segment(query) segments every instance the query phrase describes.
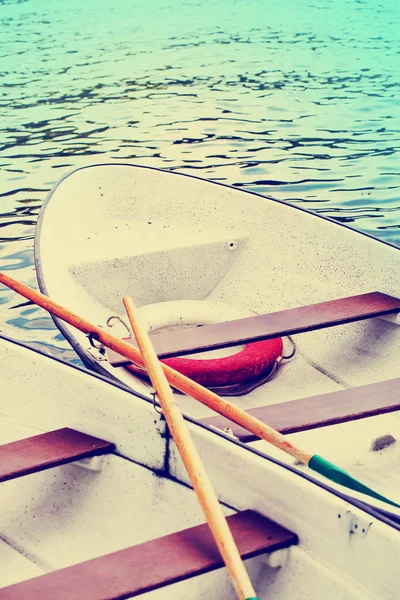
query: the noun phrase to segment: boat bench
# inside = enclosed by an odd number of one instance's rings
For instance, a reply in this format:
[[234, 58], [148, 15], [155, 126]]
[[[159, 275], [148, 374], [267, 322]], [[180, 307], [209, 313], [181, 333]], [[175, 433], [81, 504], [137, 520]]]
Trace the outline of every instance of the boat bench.
[[[160, 359], [192, 354], [202, 351], [207, 351], [279, 337], [307, 332], [324, 328], [376, 317], [380, 317], [400, 313], [400, 299], [378, 292], [368, 293], [282, 311], [188, 329], [182, 329], [169, 332], [161, 333], [154, 338], [154, 347]], [[129, 364], [129, 360], [112, 350], [107, 350], [107, 357], [111, 365], [116, 367]], [[136, 345], [133, 339], [126, 342]]]
[[[378, 292], [372, 292], [302, 307], [191, 329], [178, 330], [158, 335], [154, 340], [154, 346], [160, 358], [183, 355], [288, 335], [302, 333], [338, 325], [376, 317], [382, 317], [400, 313], [400, 299]], [[284, 434], [297, 432], [399, 410], [400, 406], [400, 379], [394, 380], [277, 404], [250, 409], [248, 413]], [[199, 421], [204, 424], [224, 430], [229, 429], [241, 442], [250, 442], [258, 440], [256, 436], [224, 417], [216, 415]], [[107, 350], [108, 359], [114, 367], [129, 364], [128, 360], [115, 352]], [[128, 342], [134, 344], [133, 340]]]
[[2, 482], [79, 460], [112, 452], [115, 448], [114, 444], [69, 428], [64, 428], [55, 431], [49, 432], [6, 444], [0, 446], [0, 482]]
[[[331, 392], [306, 398], [249, 409], [247, 412], [264, 423], [284, 434], [289, 434], [392, 412], [400, 410], [400, 378], [348, 389]], [[217, 415], [199, 420], [200, 423], [223, 430], [230, 429], [233, 435], [242, 442], [247, 443], [259, 440], [257, 436], [226, 418], [222, 416]]]
[[[223, 562], [207, 524], [202, 524], [118, 551], [15, 584], [0, 589], [0, 600], [97, 600], [114, 600], [132, 597], [223, 567]], [[3, 481], [70, 462], [85, 457], [112, 452], [115, 445], [71, 429], [66, 428], [0, 446], [0, 471]], [[246, 510], [226, 517], [241, 555], [245, 559], [289, 547], [298, 543], [298, 536], [271, 520], [251, 510]]]
[[[207, 524], [202, 524], [116, 552], [0, 589], [0, 600], [74, 600], [113, 600], [135, 597], [144, 593], [223, 567], [223, 563]], [[294, 545], [298, 543], [297, 536], [270, 520], [250, 510], [246, 510], [227, 517], [228, 522], [242, 558], [246, 559]]]

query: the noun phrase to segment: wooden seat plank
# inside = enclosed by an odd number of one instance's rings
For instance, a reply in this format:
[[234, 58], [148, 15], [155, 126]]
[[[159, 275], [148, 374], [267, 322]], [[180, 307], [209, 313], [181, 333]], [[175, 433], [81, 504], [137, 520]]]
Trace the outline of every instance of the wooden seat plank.
[[[135, 597], [143, 593], [223, 567], [223, 563], [208, 526], [204, 524], [181, 531], [116, 552], [0, 589], [0, 600], [58, 600], [114, 600]], [[250, 510], [246, 510], [228, 517], [228, 521], [242, 557], [249, 558], [299, 543], [297, 536], [274, 522]]]
[[[208, 351], [231, 346], [289, 335], [297, 334], [361, 320], [400, 312], [400, 299], [378, 292], [368, 293], [282, 311], [189, 329], [179, 329], [170, 332], [160, 333], [152, 338], [158, 357], [163, 358], [187, 355], [201, 351]], [[107, 356], [110, 363], [114, 366], [122, 366], [130, 363], [124, 357], [111, 350], [107, 350]], [[132, 345], [136, 345], [133, 340], [128, 340]]]
[[[283, 434], [288, 434], [364, 418], [400, 410], [400, 378], [390, 380], [359, 387], [337, 391], [315, 396], [251, 409], [247, 412]], [[200, 420], [201, 423], [221, 429], [230, 428], [235, 436], [241, 441], [246, 443], [258, 440], [257, 436], [222, 416], [214, 416]]]
[[0, 446], [0, 482], [16, 478], [88, 457], [112, 452], [115, 448], [114, 444], [69, 428], [61, 429], [27, 438]]

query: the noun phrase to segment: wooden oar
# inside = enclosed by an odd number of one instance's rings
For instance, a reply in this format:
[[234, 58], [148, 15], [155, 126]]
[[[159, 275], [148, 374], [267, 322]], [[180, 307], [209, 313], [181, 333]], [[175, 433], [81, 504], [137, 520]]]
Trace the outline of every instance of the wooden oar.
[[[317, 455], [303, 450], [292, 444], [280, 433], [236, 406], [221, 398], [216, 394], [164, 364], [162, 368], [170, 384], [181, 391], [201, 402], [216, 412], [222, 415], [251, 432], [258, 437], [274, 445], [328, 479], [344, 486], [400, 508], [400, 505], [394, 502], [363, 484], [339, 467]], [[104, 345], [114, 350], [139, 366], [144, 366], [139, 350], [125, 342], [109, 334], [100, 327], [96, 326], [74, 314], [38, 292], [0, 272], [0, 282], [9, 287], [61, 319], [85, 333], [95, 334]]]
[[170, 431], [184, 464], [193, 487], [219, 550], [224, 561], [238, 596], [242, 600], [256, 600], [256, 595], [218, 500], [175, 398], [147, 332], [140, 324], [136, 310], [131, 298], [125, 297], [123, 301], [130, 323], [139, 347], [144, 363], [157, 395]]
[[[313, 455], [303, 451], [294, 446], [281, 434], [259, 420], [232, 404], [224, 400], [214, 393], [163, 363], [162, 368], [170, 384], [174, 387], [206, 405], [213, 410], [240, 425], [257, 436], [271, 443], [304, 464], [307, 464]], [[44, 295], [0, 272], [0, 282], [19, 293], [33, 302], [86, 334], [94, 334], [106, 346], [114, 350], [141, 367], [145, 366], [138, 349], [124, 341], [117, 338], [105, 331], [101, 328], [76, 315]]]

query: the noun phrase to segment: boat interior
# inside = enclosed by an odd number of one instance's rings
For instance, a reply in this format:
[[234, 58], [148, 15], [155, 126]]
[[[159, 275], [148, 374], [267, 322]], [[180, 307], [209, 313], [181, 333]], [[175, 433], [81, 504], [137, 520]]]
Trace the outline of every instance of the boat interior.
[[[251, 341], [283, 336], [285, 354], [292, 352], [288, 334], [296, 344], [296, 355], [290, 360], [281, 362], [273, 378], [261, 385], [252, 386], [249, 393], [228, 400], [266, 420], [273, 412], [282, 420], [291, 412], [300, 416], [306, 408], [312, 411], [288, 425], [277, 422], [284, 432], [300, 444], [319, 447], [328, 457], [368, 480], [370, 485], [383, 487], [388, 495], [400, 497], [400, 483], [395, 466], [399, 458], [400, 420], [398, 410], [398, 358], [400, 354], [400, 309], [399, 250], [341, 225], [277, 201], [193, 177], [130, 165], [100, 165], [77, 170], [62, 180], [50, 195], [40, 216], [35, 244], [37, 271], [41, 290], [53, 299], [119, 337], [127, 337], [126, 327], [115, 321], [108, 328], [107, 321], [113, 314], [124, 319], [123, 296], [130, 295], [141, 311], [151, 306], [167, 309], [173, 301], [209, 302], [247, 312], [245, 318], [229, 323], [217, 323], [181, 330], [155, 332], [153, 338], [161, 356], [218, 357], [218, 352], [235, 352]], [[56, 318], [57, 325], [89, 367], [118, 380], [151, 399], [152, 389], [147, 379], [128, 370], [119, 358], [92, 347], [87, 337]], [[220, 419], [198, 402], [177, 392], [177, 398], [185, 414], [241, 437], [234, 424]], [[264, 442], [244, 437], [246, 442], [275, 456], [275, 451]]]
[[[219, 557], [176, 450], [166, 432], [164, 420], [151, 404], [105, 379], [47, 357], [0, 337], [0, 364], [3, 369], [0, 437], [1, 525], [0, 557], [8, 569], [0, 569], [0, 600], [32, 599], [95, 600], [141, 597], [155, 599], [167, 598], [199, 600], [206, 597], [232, 598], [233, 589]], [[189, 426], [217, 492], [260, 600], [284, 598], [355, 598], [363, 597], [395, 599], [398, 587], [395, 549], [398, 525], [376, 512], [368, 513], [289, 468], [193, 421]], [[385, 560], [385, 580], [366, 568], [370, 554], [375, 551], [376, 561]], [[25, 377], [20, 377], [22, 363]]]

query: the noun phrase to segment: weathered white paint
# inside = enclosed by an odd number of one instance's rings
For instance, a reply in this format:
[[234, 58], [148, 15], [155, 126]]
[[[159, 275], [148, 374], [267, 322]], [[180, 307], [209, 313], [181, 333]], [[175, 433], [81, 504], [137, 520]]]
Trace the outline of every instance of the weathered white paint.
[[[138, 306], [174, 300], [199, 300], [228, 303], [236, 309], [260, 313], [276, 311], [376, 290], [400, 297], [400, 251], [347, 228], [276, 201], [196, 178], [130, 165], [100, 165], [75, 171], [62, 180], [52, 193], [41, 214], [36, 242], [36, 258], [42, 285], [53, 299], [104, 328], [109, 315], [123, 313], [122, 296], [131, 295]], [[231, 400], [245, 409], [300, 398], [397, 377], [400, 352], [400, 328], [396, 325], [397, 319], [373, 319], [295, 336], [298, 352], [294, 359], [281, 367], [276, 378], [245, 396]], [[299, 439], [303, 447], [327, 448], [329, 459], [340, 461], [345, 449], [345, 461], [361, 478], [363, 471], [373, 487], [382, 486], [399, 498], [400, 492], [399, 470], [393, 468], [399, 452], [398, 446], [373, 455], [369, 449], [374, 438], [386, 433], [399, 439], [399, 415], [393, 414], [384, 419], [368, 419], [341, 427], [303, 433]], [[113, 368], [101, 360], [99, 367], [139, 392], [149, 395], [152, 387], [124, 368]], [[211, 415], [211, 411], [189, 398], [179, 394], [178, 399], [185, 413], [195, 418]], [[67, 334], [87, 352], [90, 346], [84, 335], [66, 325]], [[111, 331], [124, 337], [127, 331], [117, 323]], [[266, 444], [257, 441], [256, 446], [264, 449]]]
[[[181, 484], [188, 480], [172, 443], [166, 456], [167, 439], [163, 435], [164, 427], [151, 404], [97, 377], [41, 355], [0, 338], [0, 369], [2, 384], [0, 411], [0, 441], [4, 443], [55, 428], [69, 426], [116, 442], [118, 456], [105, 457], [101, 471], [91, 471], [72, 464], [4, 483], [0, 489], [0, 533], [7, 546], [0, 545], [0, 555], [6, 557], [0, 568], [1, 575], [15, 581], [153, 538], [204, 521], [192, 491]], [[398, 568], [399, 532], [309, 481], [248, 449], [195, 424], [189, 425], [220, 499], [234, 509], [253, 508], [299, 534], [300, 547], [289, 549], [283, 568], [270, 568], [261, 557], [246, 562], [261, 600], [279, 600], [283, 598], [355, 600], [361, 598], [395, 600], [400, 584], [400, 574]], [[206, 597], [233, 598], [233, 592], [225, 571], [221, 570], [142, 596], [154, 600], [199, 600]], [[365, 537], [351, 535], [337, 517], [349, 511], [356, 517], [372, 523]], [[163, 466], [165, 476], [152, 472]]]

